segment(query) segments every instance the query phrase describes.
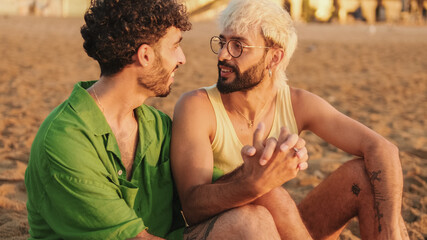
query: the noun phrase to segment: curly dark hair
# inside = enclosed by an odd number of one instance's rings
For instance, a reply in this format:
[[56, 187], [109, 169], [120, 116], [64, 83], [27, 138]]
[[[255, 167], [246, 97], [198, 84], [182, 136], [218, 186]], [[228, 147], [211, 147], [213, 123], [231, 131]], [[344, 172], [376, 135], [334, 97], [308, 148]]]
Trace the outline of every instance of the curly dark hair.
[[91, 4], [84, 17], [85, 23], [81, 28], [81, 34], [84, 40], [83, 46], [87, 54], [99, 63], [101, 70], [101, 75], [106, 76], [116, 74], [126, 66], [132, 63], [132, 57], [137, 51], [142, 44], [154, 45], [165, 35], [168, 28], [173, 26], [183, 31], [187, 31], [191, 29], [191, 24], [189, 21], [185, 6], [177, 0], [92, 0]]

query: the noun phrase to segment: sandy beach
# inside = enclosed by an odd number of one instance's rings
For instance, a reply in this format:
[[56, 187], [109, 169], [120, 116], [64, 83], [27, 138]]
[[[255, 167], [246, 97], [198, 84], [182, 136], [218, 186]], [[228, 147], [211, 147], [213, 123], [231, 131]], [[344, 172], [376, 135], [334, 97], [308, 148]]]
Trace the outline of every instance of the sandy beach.
[[[407, 26], [354, 24], [345, 26], [330, 24], [298, 24], [299, 45], [288, 69], [289, 85], [312, 91], [328, 101], [340, 111], [373, 129], [390, 140], [399, 147], [404, 177], [404, 187], [402, 212], [411, 239], [427, 239], [427, 26]], [[25, 239], [29, 237], [25, 203], [27, 198], [24, 182], [24, 176], [32, 142], [41, 123], [52, 110], [69, 96], [76, 82], [96, 79], [100, 76], [97, 63], [88, 57], [83, 50], [80, 30], [83, 20], [79, 18], [0, 17], [0, 231], [0, 239]], [[193, 22], [193, 30], [184, 34], [182, 46], [188, 62], [178, 70], [171, 95], [164, 99], [152, 99], [148, 102], [172, 117], [174, 106], [180, 95], [193, 89], [214, 84], [217, 78], [216, 57], [209, 49], [209, 38], [219, 33], [214, 21]], [[352, 157], [330, 145], [310, 133], [304, 133], [310, 155], [309, 169], [284, 186], [298, 202], [330, 173]], [[357, 221], [352, 221], [341, 235], [340, 239], [360, 239]]]

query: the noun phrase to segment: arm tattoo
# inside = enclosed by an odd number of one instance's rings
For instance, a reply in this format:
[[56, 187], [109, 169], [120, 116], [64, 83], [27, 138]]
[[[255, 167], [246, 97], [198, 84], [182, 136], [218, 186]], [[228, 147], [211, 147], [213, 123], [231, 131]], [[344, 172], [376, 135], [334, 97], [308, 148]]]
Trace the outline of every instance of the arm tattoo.
[[353, 183], [352, 187], [351, 191], [352, 189], [353, 195], [354, 193], [357, 197], [358, 196], [361, 190], [359, 186], [355, 183]]
[[378, 222], [378, 231], [380, 232], [382, 231], [381, 218], [383, 218], [383, 213], [380, 212], [380, 205], [381, 201], [385, 201], [386, 200], [382, 195], [377, 189], [375, 186], [375, 182], [377, 181], [380, 182], [381, 180], [380, 175], [382, 171], [380, 170], [376, 171], [368, 172], [369, 174], [370, 181], [374, 198], [374, 204], [375, 218], [377, 218]]
[[184, 239], [187, 240], [206, 240], [214, 227], [214, 226], [220, 215], [217, 215], [209, 220], [200, 224], [189, 227], [184, 230]]

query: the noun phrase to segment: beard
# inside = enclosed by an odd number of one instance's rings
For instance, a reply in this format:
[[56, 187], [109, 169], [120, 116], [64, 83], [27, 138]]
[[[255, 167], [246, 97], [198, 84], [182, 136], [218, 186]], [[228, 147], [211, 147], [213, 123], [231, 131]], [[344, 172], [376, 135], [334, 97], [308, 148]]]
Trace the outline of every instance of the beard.
[[[234, 92], [239, 91], [246, 91], [251, 89], [257, 86], [263, 79], [265, 75], [263, 65], [265, 58], [265, 54], [264, 57], [260, 59], [260, 61], [254, 65], [244, 72], [242, 73], [238, 67], [238, 66], [228, 63], [224, 61], [218, 61], [218, 75], [217, 88], [219, 92], [225, 94]], [[232, 69], [235, 75], [235, 79], [231, 82], [227, 83], [227, 78], [221, 77], [221, 70], [219, 67], [220, 65], [225, 66]]]
[[[153, 65], [153, 69], [151, 73], [145, 76], [143, 77], [145, 78], [139, 77], [138, 80], [138, 84], [143, 87], [149, 90], [153, 91], [156, 97], [164, 97], [168, 96], [171, 91], [171, 84], [168, 86], [167, 84], [169, 80], [171, 73], [167, 73], [169, 72], [163, 67], [161, 57], [156, 51], [155, 53], [156, 59]], [[178, 68], [178, 65], [177, 65], [174, 70]]]

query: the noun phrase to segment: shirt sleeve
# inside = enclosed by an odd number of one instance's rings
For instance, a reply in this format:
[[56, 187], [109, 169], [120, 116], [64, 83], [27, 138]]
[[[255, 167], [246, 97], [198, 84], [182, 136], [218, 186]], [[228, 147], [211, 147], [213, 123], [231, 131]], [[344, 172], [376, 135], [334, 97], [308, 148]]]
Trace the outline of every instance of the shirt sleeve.
[[[65, 139], [57, 135], [51, 140], [46, 142], [44, 157], [48, 164], [45, 184], [44, 188], [45, 192], [39, 206], [40, 213], [49, 225], [61, 238], [68, 239], [124, 239], [134, 237], [146, 228], [142, 220], [128, 204], [125, 197], [126, 188], [133, 188], [129, 186], [122, 186], [112, 181], [110, 176], [94, 149], [90, 149], [91, 143], [84, 138], [76, 139], [72, 136]], [[137, 191], [136, 187], [128, 191], [133, 192]]]

